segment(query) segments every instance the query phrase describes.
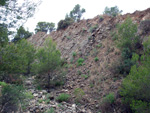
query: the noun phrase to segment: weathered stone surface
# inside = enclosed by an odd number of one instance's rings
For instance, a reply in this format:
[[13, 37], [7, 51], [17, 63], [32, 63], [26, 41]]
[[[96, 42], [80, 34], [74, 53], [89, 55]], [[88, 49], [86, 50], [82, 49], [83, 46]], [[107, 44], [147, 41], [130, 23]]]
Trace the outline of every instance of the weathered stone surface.
[[[41, 93], [41, 91], [37, 91], [31, 82], [26, 83], [32, 85], [26, 85], [34, 95], [34, 99], [29, 101], [31, 109], [35, 112], [36, 109], [43, 110], [43, 111], [49, 109], [53, 106], [56, 113], [92, 113], [99, 112], [99, 106], [98, 101], [95, 101], [95, 97], [102, 98], [111, 91], [117, 91], [121, 85], [121, 80], [117, 80], [117, 82], [113, 82], [113, 77], [109, 75], [112, 71], [108, 69], [111, 63], [111, 60], [116, 60], [119, 56], [119, 52], [116, 48], [111, 51], [111, 46], [114, 46], [110, 32], [115, 30], [116, 24], [121, 23], [129, 16], [133, 19], [134, 22], [140, 23], [142, 19], [147, 18], [150, 13], [150, 9], [143, 11], [138, 11], [132, 14], [121, 15], [117, 17], [113, 18], [109, 16], [103, 15], [103, 21], [98, 21], [100, 20], [99, 16], [92, 19], [84, 20], [75, 23], [70, 26], [64, 30], [56, 31], [52, 32], [48, 35], [42, 33], [38, 33], [28, 40], [37, 46], [42, 46], [43, 42], [47, 37], [51, 36], [57, 44], [57, 48], [61, 51], [62, 58], [66, 59], [66, 61], [71, 66], [67, 69], [66, 82], [64, 86], [60, 89], [57, 91], [53, 91], [55, 92], [49, 102], [44, 101], [40, 103], [41, 99], [46, 100], [46, 93]], [[73, 93], [76, 88], [80, 88], [88, 95], [83, 100], [81, 99], [83, 105], [79, 106], [74, 104], [74, 100], [76, 96]], [[56, 101], [55, 97], [57, 97], [61, 93], [67, 93], [71, 94], [71, 98], [68, 103], [61, 103], [61, 105]], [[143, 23], [144, 27], [138, 29], [142, 31], [141, 35], [145, 36], [150, 31], [149, 26], [145, 26]], [[77, 66], [77, 62], [79, 58], [83, 58], [85, 60], [82, 66]], [[90, 31], [91, 26], [98, 24], [98, 28], [92, 33]], [[83, 74], [90, 76], [86, 79], [80, 76]], [[99, 57], [99, 61], [95, 63], [94, 58]], [[82, 28], [88, 30], [82, 34]], [[72, 54], [74, 51], [77, 54], [74, 58]], [[42, 97], [38, 98], [39, 94], [43, 94]], [[102, 46], [99, 48], [98, 46], [101, 42]], [[43, 108], [39, 107], [43, 105]], [[117, 113], [121, 113], [118, 110]], [[28, 79], [33, 80], [34, 78]], [[36, 95], [34, 94], [38, 94], [38, 96]], [[143, 31], [144, 28], [144, 33]], [[37, 107], [34, 106], [39, 106]]]

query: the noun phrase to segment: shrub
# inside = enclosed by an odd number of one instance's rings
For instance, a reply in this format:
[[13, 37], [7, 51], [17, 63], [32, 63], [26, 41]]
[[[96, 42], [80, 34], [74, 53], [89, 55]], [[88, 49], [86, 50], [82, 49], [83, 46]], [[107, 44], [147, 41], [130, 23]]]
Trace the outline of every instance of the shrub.
[[75, 98], [75, 102], [76, 100], [77, 102], [81, 100], [85, 94], [85, 92], [80, 88], [76, 88], [74, 91]]
[[124, 74], [125, 75], [129, 74], [131, 67], [134, 63], [131, 59], [133, 54], [136, 50], [136, 44], [139, 43], [139, 37], [136, 35], [137, 31], [137, 25], [133, 23], [131, 19], [129, 18], [128, 18], [124, 21], [125, 22], [117, 26], [117, 30], [116, 33], [113, 34], [115, 37], [117, 45], [120, 48], [121, 52], [121, 58], [120, 62], [118, 66], [118, 71], [120, 74]]
[[54, 107], [53, 109], [52, 107], [45, 112], [43, 113], [55, 113]]
[[77, 60], [78, 66], [82, 66], [84, 61], [84, 59], [82, 58], [80, 58]]
[[149, 38], [146, 42], [142, 43], [144, 44], [144, 55], [142, 55], [140, 59], [142, 64], [140, 66], [136, 65], [138, 64], [139, 56], [135, 54], [132, 59], [133, 61], [137, 61], [137, 63], [133, 66], [131, 68], [129, 75], [123, 80], [122, 87], [120, 93], [122, 97], [123, 95], [123, 102], [127, 105], [129, 105], [133, 112], [138, 113], [146, 113], [150, 112], [150, 106], [149, 108], [150, 102], [150, 95], [149, 97], [150, 92], [149, 87], [150, 89], [150, 69], [149, 71], [150, 63], [150, 54], [149, 56], [150, 48], [149, 49], [150, 41], [150, 36]]
[[99, 22], [103, 21], [104, 20], [103, 16], [100, 16], [99, 18]]
[[33, 99], [34, 97], [31, 92], [26, 92], [24, 93], [27, 98], [29, 99]]
[[150, 85], [149, 78], [150, 80], [150, 77], [148, 73], [150, 72], [148, 68], [144, 66], [140, 66], [140, 67], [133, 66], [131, 69], [130, 73], [124, 80], [122, 84], [121, 92], [120, 93], [123, 97], [123, 102], [128, 105], [130, 105], [130, 106], [132, 110], [137, 112], [138, 113], [145, 113], [144, 110], [149, 110], [150, 112], [150, 108], [148, 106], [150, 103], [150, 96], [149, 98], [150, 91], [146, 89], [148, 89]]
[[46, 99], [44, 100], [46, 104], [49, 104], [50, 103], [50, 99]]
[[84, 77], [86, 80], [88, 77], [88, 75], [86, 75], [82, 74], [81, 77]]
[[68, 17], [69, 18], [65, 18], [65, 20], [61, 20], [58, 22], [58, 26], [57, 30], [65, 29], [66, 28], [73, 23], [74, 23], [74, 20], [72, 18]]
[[69, 101], [67, 100], [71, 97], [69, 96], [71, 95], [63, 93], [59, 95], [56, 99], [57, 100], [60, 102], [65, 101]]
[[39, 99], [38, 102], [41, 103], [43, 102], [43, 99]]
[[133, 23], [131, 19], [131, 18], [128, 17], [122, 24], [118, 24], [117, 28], [117, 32], [116, 32], [115, 36], [117, 40], [116, 40], [118, 47], [122, 50], [124, 48], [129, 48], [132, 53], [135, 49], [135, 46], [138, 41], [139, 41], [139, 37], [136, 35], [137, 31], [137, 24]]
[[98, 27], [98, 25], [95, 25], [89, 28], [91, 29], [89, 30], [92, 34]]
[[74, 57], [77, 55], [76, 52], [73, 52], [72, 55]]
[[14, 112], [16, 112], [20, 106], [18, 105], [21, 105], [21, 107], [24, 107], [25, 103], [24, 99], [25, 100], [27, 98], [24, 92], [24, 90], [22, 86], [11, 85], [7, 84], [7, 85], [4, 83], [2, 83], [3, 85], [1, 92], [0, 103], [1, 107], [0, 112], [5, 112], [3, 113], [8, 112], [16, 111]]
[[103, 102], [106, 103], [110, 103], [110, 104], [114, 103], [115, 99], [114, 93], [110, 93], [105, 97], [103, 98]]
[[5, 86], [8, 84], [4, 82], [0, 82], [0, 86], [4, 87]]
[[78, 75], [81, 75], [82, 73], [79, 69], [77, 72]]
[[96, 62], [100, 59], [97, 57], [94, 58], [95, 62]]
[[114, 93], [110, 93], [104, 97], [100, 106], [101, 108], [101, 112], [104, 113], [112, 113], [114, 109], [113, 106], [112, 106], [115, 101], [115, 98]]
[[102, 43], [98, 43], [100, 44], [96, 45], [96, 47], [101, 48], [102, 47]]

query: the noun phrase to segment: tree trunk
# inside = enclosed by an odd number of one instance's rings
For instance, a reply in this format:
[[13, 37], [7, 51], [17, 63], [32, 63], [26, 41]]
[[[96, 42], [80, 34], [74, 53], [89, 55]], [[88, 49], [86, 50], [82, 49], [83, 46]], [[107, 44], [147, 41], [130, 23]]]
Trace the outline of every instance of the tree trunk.
[[30, 68], [30, 63], [28, 63], [27, 70], [26, 76], [27, 75], [31, 74], [30, 73], [31, 67]]
[[50, 93], [50, 72], [48, 72], [48, 84], [47, 82], [48, 86], [48, 93]]

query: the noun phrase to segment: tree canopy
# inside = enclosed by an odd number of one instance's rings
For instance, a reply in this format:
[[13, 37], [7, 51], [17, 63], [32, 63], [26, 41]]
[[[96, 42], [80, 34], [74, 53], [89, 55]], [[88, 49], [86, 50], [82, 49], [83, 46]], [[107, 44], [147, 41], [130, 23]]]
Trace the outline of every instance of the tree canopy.
[[71, 10], [69, 15], [66, 15], [66, 17], [70, 17], [75, 21], [77, 21], [81, 19], [83, 12], [84, 14], [86, 10], [84, 8], [80, 9], [82, 7], [78, 4], [76, 5], [75, 6], [72, 11]]
[[64, 19], [66, 20], [61, 20], [58, 22], [58, 26], [57, 30], [64, 29], [66, 28], [73, 23], [74, 23], [74, 20], [72, 18], [68, 17], [66, 18]]
[[7, 25], [5, 24], [0, 24], [0, 46], [3, 46], [7, 44], [9, 39], [8, 38], [8, 32]]
[[33, 45], [28, 42], [28, 41], [24, 39], [15, 44], [13, 43], [9, 44], [8, 43], [6, 47], [1, 49], [1, 57], [0, 62], [1, 62], [0, 66], [0, 70], [4, 72], [17, 74], [26, 73], [27, 71], [27, 69], [30, 63], [34, 61], [33, 59], [34, 57], [34, 50], [35, 52]]
[[[27, 21], [27, 19], [33, 16], [35, 12], [37, 7], [41, 4], [41, 0], [32, 1], [30, 0], [21, 0], [23, 1], [17, 0], [0, 0], [0, 24], [4, 24], [3, 23], [7, 25], [7, 29], [10, 31], [14, 31], [21, 26]], [[8, 34], [11, 35], [13, 34]]]
[[35, 64], [37, 72], [40, 74], [43, 73], [41, 74], [46, 74], [45, 77], [47, 81], [46, 84], [47, 82], [48, 87], [50, 87], [50, 80], [52, 77], [52, 75], [54, 71], [55, 70], [60, 66], [61, 62], [61, 56], [60, 51], [56, 49], [56, 44], [51, 40], [53, 39], [49, 38], [44, 42], [44, 45], [41, 49], [40, 47], [37, 53], [36, 66]]
[[13, 40], [11, 41], [16, 42], [19, 40], [24, 38], [25, 39], [29, 38], [32, 34], [33, 33], [29, 33], [31, 32], [25, 30], [23, 26], [21, 26], [18, 30], [17, 28], [17, 33]]
[[55, 23], [50, 22], [52, 23], [46, 22], [38, 22], [38, 24], [36, 26], [35, 32], [40, 32], [38, 31], [47, 32], [49, 31], [50, 32], [56, 29], [53, 27], [55, 27]]
[[58, 25], [57, 30], [64, 29], [66, 28], [73, 23], [80, 20], [82, 16], [82, 15], [85, 11], [85, 10], [83, 7], [81, 10], [81, 6], [79, 4], [75, 5], [75, 6], [71, 12], [70, 10], [69, 16], [67, 13], [64, 20], [60, 20], [58, 23]]
[[120, 9], [116, 6], [112, 7], [108, 8], [110, 7], [105, 7], [104, 14], [106, 14], [110, 16], [114, 16], [113, 17], [117, 16], [117, 15], [122, 13], [122, 10], [118, 10]]

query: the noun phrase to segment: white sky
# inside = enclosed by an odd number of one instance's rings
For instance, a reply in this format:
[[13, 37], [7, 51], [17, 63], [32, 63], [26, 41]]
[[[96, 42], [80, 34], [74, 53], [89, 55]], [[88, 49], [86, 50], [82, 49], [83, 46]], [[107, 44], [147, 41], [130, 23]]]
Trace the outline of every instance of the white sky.
[[132, 13], [137, 10], [144, 10], [148, 8], [150, 8], [150, 0], [43, 0], [42, 4], [38, 7], [39, 10], [35, 13], [34, 17], [30, 18], [25, 25], [25, 28], [29, 28], [29, 31], [33, 32], [35, 28], [37, 23], [41, 21], [50, 22], [54, 22], [56, 26], [57, 24], [60, 20], [65, 18], [66, 13], [68, 13], [73, 9], [76, 4], [80, 4], [81, 6], [81, 8], [85, 8], [86, 12], [83, 15], [83, 16], [85, 19], [92, 18], [100, 14], [102, 14], [106, 6], [110, 7], [117, 6], [118, 6], [120, 10], [123, 10], [123, 14], [128, 13]]

